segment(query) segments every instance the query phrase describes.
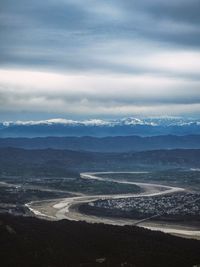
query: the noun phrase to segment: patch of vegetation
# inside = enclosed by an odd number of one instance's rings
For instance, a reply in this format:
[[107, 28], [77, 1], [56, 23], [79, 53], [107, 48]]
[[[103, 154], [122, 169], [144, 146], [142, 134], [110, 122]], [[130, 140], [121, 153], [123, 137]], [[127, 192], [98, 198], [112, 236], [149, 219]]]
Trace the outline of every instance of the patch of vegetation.
[[116, 173], [98, 174], [98, 176], [105, 178], [109, 178], [118, 180], [122, 180], [140, 182], [152, 182], [175, 186], [178, 186], [183, 187], [197, 191], [199, 191], [200, 189], [200, 171], [182, 170], [176, 170], [155, 171], [144, 173]]
[[34, 178], [28, 179], [13, 177], [11, 177], [7, 178], [0, 178], [0, 181], [4, 181], [18, 185], [21, 184], [24, 189], [23, 189], [25, 192], [25, 186], [36, 186], [39, 192], [40, 188], [44, 188], [54, 190], [59, 190], [77, 192], [91, 194], [107, 194], [130, 193], [137, 193], [141, 192], [141, 191], [140, 187], [136, 185], [120, 184], [112, 182], [108, 182], [93, 180], [85, 180], [80, 178], [60, 177], [53, 177], [49, 178], [49, 177]]
[[18, 187], [1, 187], [0, 185], [0, 203], [12, 204], [24, 204], [31, 201], [41, 200], [57, 198], [68, 197], [71, 195], [67, 193], [57, 192], [45, 191], [38, 189], [29, 189], [17, 186]]

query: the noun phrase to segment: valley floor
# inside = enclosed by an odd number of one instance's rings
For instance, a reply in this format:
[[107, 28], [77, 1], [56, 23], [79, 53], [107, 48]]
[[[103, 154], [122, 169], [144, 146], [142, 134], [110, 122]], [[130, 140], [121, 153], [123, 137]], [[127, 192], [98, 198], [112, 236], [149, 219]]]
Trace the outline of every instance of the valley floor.
[[145, 197], [156, 196], [161, 196], [185, 191], [185, 189], [183, 188], [157, 184], [145, 183], [139, 183], [121, 180], [109, 179], [103, 178], [98, 175], [103, 173], [82, 173], [81, 175], [82, 179], [87, 179], [110, 182], [125, 184], [134, 184], [141, 187], [141, 192], [132, 194], [92, 195], [84, 195], [59, 199], [50, 200], [46, 201], [39, 201], [27, 203], [26, 206], [37, 216], [45, 218], [51, 220], [57, 220], [66, 219], [76, 221], [85, 221], [91, 223], [102, 223], [116, 225], [136, 225], [145, 228], [153, 230], [160, 231], [171, 234], [189, 238], [200, 239], [200, 231], [199, 227], [195, 226], [186, 226], [178, 223], [174, 224], [165, 222], [152, 221], [154, 216], [146, 217], [145, 219], [139, 220], [124, 218], [115, 218], [103, 215], [97, 216], [91, 214], [87, 214], [80, 211], [81, 205], [85, 204], [92, 203], [98, 200], [111, 200], [131, 198]]

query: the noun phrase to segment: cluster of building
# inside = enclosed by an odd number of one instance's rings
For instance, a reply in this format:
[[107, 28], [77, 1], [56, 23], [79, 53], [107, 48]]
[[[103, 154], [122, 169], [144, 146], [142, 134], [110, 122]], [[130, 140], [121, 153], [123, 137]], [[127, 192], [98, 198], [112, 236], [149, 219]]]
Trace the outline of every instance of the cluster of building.
[[150, 197], [146, 197], [126, 198], [120, 199], [100, 200], [89, 204], [98, 208], [111, 209], [115, 209], [127, 212], [134, 212], [149, 216], [160, 215], [183, 215], [187, 216], [189, 215], [196, 216], [200, 216], [200, 194], [194, 193], [179, 193], [175, 194]]

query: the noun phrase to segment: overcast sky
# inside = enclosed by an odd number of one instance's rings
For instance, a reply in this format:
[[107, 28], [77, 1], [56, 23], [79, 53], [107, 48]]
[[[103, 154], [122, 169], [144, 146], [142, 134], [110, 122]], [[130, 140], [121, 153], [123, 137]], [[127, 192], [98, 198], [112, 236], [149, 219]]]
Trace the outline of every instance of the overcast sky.
[[198, 116], [200, 111], [200, 0], [68, 0], [0, 0], [0, 120], [31, 119], [44, 119], [53, 117], [76, 118], [107, 118], [131, 116]]

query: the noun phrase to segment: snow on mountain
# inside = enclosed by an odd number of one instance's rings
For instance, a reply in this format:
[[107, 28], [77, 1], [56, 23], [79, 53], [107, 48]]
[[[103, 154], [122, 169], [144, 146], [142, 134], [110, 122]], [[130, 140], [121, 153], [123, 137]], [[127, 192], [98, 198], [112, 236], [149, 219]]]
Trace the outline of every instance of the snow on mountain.
[[72, 120], [68, 120], [59, 118], [57, 119], [42, 120], [34, 121], [20, 121], [20, 120], [13, 122], [15, 121], [9, 121], [3, 122], [3, 125], [6, 126], [18, 125], [19, 126], [21, 125], [26, 126], [31, 125], [29, 126], [36, 125], [45, 125], [62, 124], [69, 124], [69, 125], [73, 124], [77, 124], [78, 122]]
[[3, 125], [8, 127], [9, 126], [16, 125], [20, 126], [20, 125], [24, 126], [43, 125], [52, 125], [56, 124], [69, 125], [74, 125], [93, 126], [107, 126], [126, 125], [130, 125], [128, 126], [135, 125], [151, 125], [153, 126], [158, 125], [154, 122], [142, 120], [137, 118], [129, 117], [130, 118], [125, 118], [117, 120], [109, 120], [93, 119], [80, 121], [67, 119], [59, 118], [44, 120], [32, 121], [34, 120], [28, 121], [20, 121], [20, 120], [13, 122], [15, 121], [6, 121], [2, 123]]
[[11, 126], [15, 125], [20, 126], [20, 125], [24, 126], [45, 125], [56, 125], [56, 124], [74, 126], [78, 125], [89, 126], [99, 126], [110, 125], [110, 122], [108, 121], [104, 121], [99, 119], [87, 120], [81, 121], [71, 120], [60, 118], [57, 118], [53, 119], [46, 120], [32, 121], [7, 121], [3, 122], [3, 125], [8, 127]]
[[14, 121], [8, 121], [2, 122], [3, 127], [16, 126], [30, 126], [43, 125], [50, 126], [54, 125], [73, 126], [103, 126], [111, 127], [118, 126], [135, 126], [139, 125], [154, 126], [186, 126], [195, 125], [199, 126], [200, 125], [200, 121], [192, 119], [193, 120], [186, 120], [182, 118], [175, 118], [171, 117], [161, 118], [153, 118], [141, 119], [133, 117], [129, 117], [127, 118], [108, 120], [95, 119], [83, 120], [81, 121], [61, 118], [57, 118], [45, 120], [41, 120], [21, 121], [22, 120]]

